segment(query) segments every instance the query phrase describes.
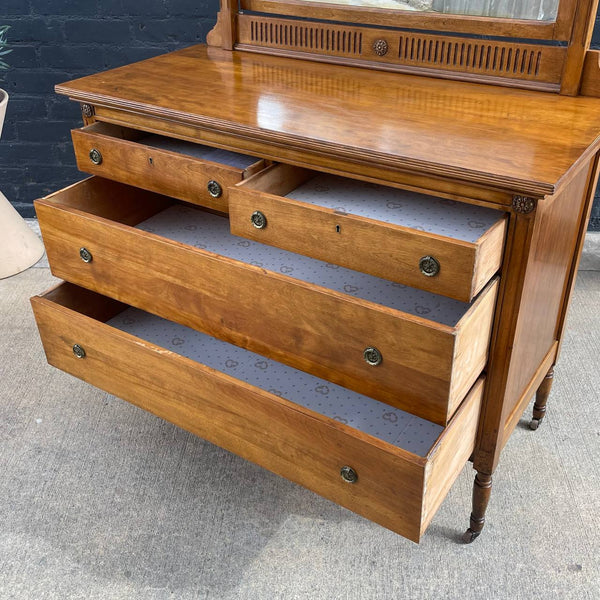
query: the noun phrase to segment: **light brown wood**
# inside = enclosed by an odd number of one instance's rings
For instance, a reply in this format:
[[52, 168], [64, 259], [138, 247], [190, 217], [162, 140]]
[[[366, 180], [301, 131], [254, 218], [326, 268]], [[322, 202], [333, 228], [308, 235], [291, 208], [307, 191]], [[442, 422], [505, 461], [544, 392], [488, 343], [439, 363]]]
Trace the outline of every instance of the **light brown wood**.
[[[380, 277], [464, 301], [469, 302], [478, 294], [500, 266], [507, 220], [499, 212], [499, 220], [481, 239], [471, 243], [367, 218], [282, 197], [287, 194], [293, 195], [294, 188], [318, 173], [296, 170], [284, 165], [276, 165], [230, 189], [230, 220], [232, 233], [266, 244], [282, 248]], [[419, 267], [420, 258], [429, 255], [435, 257], [440, 264], [440, 272], [434, 277], [423, 276]], [[251, 222], [251, 216], [256, 210], [261, 212], [267, 217], [267, 227], [258, 230]]]
[[425, 480], [425, 488], [421, 534], [423, 534], [449, 490], [454, 481], [473, 452], [481, 403], [484, 387], [484, 379], [477, 381], [468, 394], [469, 399], [478, 398], [477, 402], [466, 400], [455, 416], [457, 425], [450, 431], [446, 432], [443, 443], [439, 443], [429, 452]]
[[[466, 391], [462, 385], [451, 388], [452, 370], [459, 371], [469, 386], [478, 378], [487, 350], [487, 337], [472, 353], [454, 352], [463, 334], [472, 339], [471, 322], [481, 326], [479, 336], [490, 334], [483, 324], [492, 314], [497, 282], [490, 284], [455, 328], [282, 275], [143, 232], [97, 216], [108, 199], [118, 197], [125, 213], [135, 214], [137, 209], [129, 206], [127, 187], [112, 182], [113, 191], [108, 195], [105, 180], [98, 195], [94, 195], [95, 180], [88, 180], [80, 186], [86, 190], [79, 203], [70, 187], [67, 199], [58, 194], [35, 203], [52, 271], [56, 276], [221, 338], [442, 424], [447, 422]], [[363, 350], [374, 345], [384, 356], [383, 363], [375, 368], [364, 361]], [[92, 262], [85, 265], [78, 254], [83, 245], [93, 254]], [[247, 316], [258, 314], [260, 319]]]
[[[142, 137], [142, 132], [120, 128], [104, 123], [95, 123], [91, 126], [71, 131], [78, 168], [82, 171], [132, 185], [226, 213], [228, 209], [228, 187], [237, 183], [247, 176], [248, 171], [224, 165], [176, 152], [146, 145], [136, 139]], [[208, 181], [215, 181], [222, 187], [222, 194], [215, 199], [207, 189]], [[94, 164], [90, 158], [91, 149], [99, 151], [102, 157], [101, 164]], [[263, 159], [257, 159], [251, 169], [255, 171], [265, 166]]]
[[364, 168], [407, 172], [432, 177], [448, 178], [518, 194], [540, 197], [557, 192], [570, 168], [591, 158], [600, 143], [600, 111], [597, 99], [548, 96], [533, 92], [352, 68], [197, 46], [58, 86], [56, 90], [77, 100], [94, 103], [100, 116], [100, 107], [117, 108], [179, 124], [190, 125], [244, 153], [271, 158], [293, 156], [295, 161], [328, 167], [362, 163]]
[[586, 190], [583, 198], [581, 212], [582, 216], [579, 226], [579, 230], [569, 269], [568, 280], [566, 284], [561, 314], [557, 324], [556, 333], [556, 337], [559, 341], [557, 352], [557, 358], [560, 352], [566, 324], [569, 307], [577, 276], [578, 271], [587, 232], [587, 228], [592, 210], [599, 178], [600, 174], [600, 154], [597, 154], [592, 163], [590, 169], [590, 174]]
[[585, 56], [580, 93], [584, 96], [600, 97], [600, 50], [588, 50]]
[[[49, 362], [55, 366], [170, 421], [175, 424], [320, 494], [415, 541], [419, 540], [435, 510], [462, 466], [458, 464], [458, 456], [464, 461], [467, 450], [473, 443], [482, 385], [478, 383], [460, 411], [439, 438], [428, 458], [419, 457], [331, 419], [109, 326], [73, 310], [70, 306], [81, 302], [71, 299], [65, 307], [55, 293], [52, 298], [33, 297], [32, 304]], [[356, 484], [345, 483], [340, 476], [340, 468], [349, 464], [359, 473]], [[85, 359], [75, 358], [72, 349], [74, 344], [80, 344], [86, 351]], [[68, 296], [78, 291], [70, 286]], [[145, 373], [153, 373], [150, 381]], [[428, 461], [435, 463], [429, 470]]]
[[573, 23], [561, 84], [561, 94], [571, 95], [573, 96], [578, 95], [581, 83], [581, 79], [586, 53], [589, 47], [595, 21], [595, 17], [598, 7], [598, 0], [581, 0], [577, 3], [573, 19]]
[[[332, 156], [305, 151], [300, 159], [296, 152], [274, 144], [264, 144], [248, 138], [244, 140], [252, 154], [278, 161], [285, 159], [288, 164], [303, 168], [319, 166], [320, 171], [410, 190], [479, 205], [501, 209], [511, 205], [513, 196], [507, 192], [451, 179], [444, 179], [430, 175], [418, 175], [370, 165], [360, 161], [339, 160]], [[118, 125], [134, 125], [148, 132], [175, 137], [181, 139], [205, 143], [209, 145], [235, 151], [239, 144], [239, 136], [232, 134], [216, 134], [194, 126], [178, 124], [160, 118], [130, 113], [116, 109], [99, 107], [97, 112], [101, 121]], [[306, 163], [309, 158], [312, 162]]]
[[478, 241], [478, 249], [474, 271], [472, 290], [480, 290], [483, 286], [498, 270], [501, 264], [508, 225], [508, 217], [494, 224]]
[[[356, 25], [341, 25], [310, 21], [303, 21], [251, 14], [239, 14], [238, 19], [238, 43], [236, 49], [335, 62], [378, 69], [383, 68], [396, 71], [485, 82], [552, 91], [558, 91], [567, 51], [564, 47], [502, 40], [484, 40], [453, 36], [404, 31], [399, 32]], [[387, 45], [386, 53], [380, 56], [375, 50], [375, 43], [383, 39]]]
[[562, 334], [561, 321], [570, 297], [573, 260], [589, 204], [591, 192], [590, 183], [596, 176], [594, 159], [583, 166], [561, 193], [538, 204], [537, 209], [528, 214], [518, 214], [509, 227], [503, 270], [507, 273], [503, 277], [491, 346], [487, 389], [479, 441], [474, 463], [475, 469], [492, 473], [498, 462], [501, 450], [505, 443], [504, 430], [512, 431], [516, 407], [523, 405], [525, 392], [533, 386], [547, 357]]
[[[527, 87], [576, 95], [579, 88], [584, 55], [589, 45], [598, 0], [561, 0], [555, 22], [393, 10], [368, 6], [339, 5], [298, 0], [243, 0], [240, 6], [232, 0], [222, 0], [215, 38], [221, 40], [224, 22], [234, 18], [235, 28], [222, 46], [231, 49], [229, 42], [238, 50], [365, 67], [371, 69], [392, 69], [444, 78], [456, 78], [519, 87]], [[373, 52], [375, 40], [386, 40], [385, 52]], [[411, 50], [409, 58], [402, 49], [407, 43]], [[410, 63], [413, 59], [417, 54], [417, 63]], [[564, 42], [557, 46], [549, 42]], [[387, 29], [376, 29], [377, 24]], [[487, 37], [482, 42], [481, 33]], [[509, 67], [503, 64], [507, 58]], [[515, 45], [517, 39], [524, 41]]]
[[[501, 452], [534, 390], [556, 360], [597, 178], [600, 139], [599, 57], [587, 51], [597, 0], [561, 0], [556, 23], [446, 16], [401, 15], [401, 21], [384, 11], [309, 3], [300, 1], [242, 0], [240, 8], [282, 6], [284, 11], [270, 15], [241, 14], [234, 0], [222, 0], [218, 24], [209, 37], [210, 48], [198, 46], [57, 86], [57, 91], [85, 104], [84, 117], [96, 142], [120, 148], [109, 176], [136, 184], [134, 188], [96, 177], [37, 203], [53, 273], [112, 297], [110, 301], [68, 283], [33, 302], [50, 362], [312, 489], [412, 539], [418, 540], [470, 454], [477, 472], [468, 542], [482, 531], [493, 473]], [[449, 292], [473, 293], [498, 272], [456, 326], [443, 325], [169, 240], [135, 229], [134, 225], [176, 202], [140, 187], [189, 198], [198, 192], [198, 177], [168, 177], [135, 161], [149, 161], [139, 133], [148, 132], [290, 164], [268, 169], [249, 182], [261, 203], [282, 222], [270, 243], [309, 253], [327, 240], [327, 227], [344, 217], [343, 231], [351, 230], [354, 243], [332, 250], [329, 262], [350, 261], [380, 240], [389, 246], [396, 232], [373, 222], [303, 206], [280, 198], [317, 170], [499, 209], [509, 217], [482, 236], [466, 261], [457, 244], [449, 245], [443, 262], [456, 271]], [[441, 424], [446, 429], [426, 457], [418, 457], [101, 323], [119, 309], [122, 301], [203, 331], [353, 389]], [[349, 463], [360, 471], [357, 485], [340, 485], [339, 468]], [[381, 349], [384, 359], [378, 367], [367, 366], [361, 354], [368, 344]], [[393, 256], [383, 253], [375, 261], [383, 276], [390, 277]], [[85, 360], [76, 359], [71, 348], [76, 339], [91, 350]], [[173, 173], [180, 171], [180, 155], [161, 156]], [[317, 215], [314, 240], [303, 226], [308, 214]], [[388, 53], [375, 53], [374, 41], [386, 40]], [[240, 176], [246, 179], [267, 163], [258, 162]], [[408, 247], [428, 238], [410, 231]], [[538, 396], [540, 411], [550, 386], [546, 382]], [[233, 193], [246, 203], [249, 197], [241, 184]], [[90, 264], [80, 260], [82, 246], [93, 254]], [[369, 271], [370, 265], [358, 261], [353, 267]], [[568, 97], [579, 89], [590, 97]], [[361, 14], [364, 22], [341, 17]], [[225, 212], [227, 205], [208, 207]]]
[[519, 400], [515, 405], [510, 415], [505, 420], [502, 435], [502, 439], [501, 446], [505, 446], [519, 421], [522, 417], [525, 410], [531, 401], [532, 397], [544, 379], [549, 370], [555, 362], [557, 357], [558, 342], [555, 342], [537, 370], [529, 385], [524, 390]]
[[450, 406], [451, 413], [455, 410], [461, 400], [467, 393], [473, 382], [473, 374], [482, 372], [487, 362], [489, 343], [493, 321], [494, 311], [496, 304], [499, 282], [497, 278], [492, 282], [494, 293], [482, 293], [477, 299], [469, 312], [458, 324], [457, 328], [460, 332], [454, 350], [454, 360], [456, 365], [462, 365], [464, 368], [455, 368], [452, 374], [450, 398], [454, 400]]

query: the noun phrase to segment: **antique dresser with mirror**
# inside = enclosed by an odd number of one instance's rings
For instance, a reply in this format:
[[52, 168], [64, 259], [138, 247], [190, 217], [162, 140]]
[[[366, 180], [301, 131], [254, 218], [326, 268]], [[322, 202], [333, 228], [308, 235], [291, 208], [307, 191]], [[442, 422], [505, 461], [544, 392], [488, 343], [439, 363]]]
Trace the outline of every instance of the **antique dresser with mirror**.
[[480, 535], [500, 453], [532, 397], [536, 395], [532, 430], [543, 420], [595, 188], [600, 143], [599, 54], [588, 49], [598, 0], [475, 1], [447, 0], [368, 0], [351, 6], [343, 0], [222, 0], [217, 24], [204, 44], [56, 86], [58, 92], [81, 104], [84, 126], [71, 132], [78, 165], [90, 177], [35, 203], [52, 271], [65, 282], [31, 300], [49, 363], [318, 493], [416, 542], [420, 539], [461, 469], [471, 460], [476, 471], [467, 543]]

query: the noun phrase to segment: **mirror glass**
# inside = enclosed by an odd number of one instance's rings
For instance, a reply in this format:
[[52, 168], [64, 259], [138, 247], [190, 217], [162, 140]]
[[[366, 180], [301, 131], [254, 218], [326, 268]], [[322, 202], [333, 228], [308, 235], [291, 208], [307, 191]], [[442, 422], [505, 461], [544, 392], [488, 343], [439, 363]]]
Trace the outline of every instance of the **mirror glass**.
[[547, 21], [556, 21], [559, 0], [306, 0], [323, 3], [340, 5], [388, 9], [458, 15], [464, 15]]

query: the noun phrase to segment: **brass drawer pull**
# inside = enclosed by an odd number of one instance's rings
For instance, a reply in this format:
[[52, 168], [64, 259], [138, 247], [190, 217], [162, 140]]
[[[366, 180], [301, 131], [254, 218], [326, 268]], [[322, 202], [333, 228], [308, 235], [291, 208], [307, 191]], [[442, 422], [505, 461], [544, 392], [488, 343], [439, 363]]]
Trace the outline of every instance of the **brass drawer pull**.
[[267, 225], [267, 218], [263, 213], [259, 211], [255, 211], [251, 216], [251, 221], [254, 227], [258, 229], [264, 229]]
[[91, 253], [87, 248], [83, 247], [79, 249], [79, 254], [82, 260], [86, 263], [88, 263], [92, 262], [93, 258], [92, 254]]
[[368, 347], [364, 350], [363, 355], [364, 359], [369, 365], [373, 366], [377, 366], [381, 364], [383, 359], [381, 352], [377, 348], [373, 347]]
[[222, 188], [220, 184], [216, 181], [214, 180], [210, 180], [207, 185], [207, 189], [211, 197], [215, 198], [219, 198], [222, 194]]
[[85, 358], [86, 357], [86, 353], [83, 347], [78, 344], [74, 344], [73, 347], [73, 352], [76, 358], [81, 359]]
[[434, 277], [439, 273], [440, 269], [440, 265], [439, 261], [430, 255], [426, 255], [420, 259], [419, 263], [419, 267], [422, 274], [428, 277]]
[[347, 483], [356, 483], [358, 476], [357, 472], [353, 468], [349, 466], [343, 466], [340, 472], [342, 479]]
[[92, 148], [89, 153], [89, 157], [91, 161], [94, 165], [99, 165], [103, 162], [103, 158], [101, 153], [98, 149], [94, 148]]

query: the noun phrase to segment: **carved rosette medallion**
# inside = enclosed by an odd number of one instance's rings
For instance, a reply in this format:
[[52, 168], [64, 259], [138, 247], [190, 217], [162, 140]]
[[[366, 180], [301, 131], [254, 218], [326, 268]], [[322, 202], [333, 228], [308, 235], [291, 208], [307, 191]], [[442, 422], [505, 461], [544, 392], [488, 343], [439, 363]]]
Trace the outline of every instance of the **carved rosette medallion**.
[[82, 114], [84, 117], [89, 118], [93, 116], [95, 111], [93, 105], [88, 104], [84, 103], [85, 104], [81, 104], [81, 108]]
[[514, 196], [513, 198], [512, 207], [515, 212], [523, 214], [528, 214], [535, 210], [536, 206], [536, 200], [532, 198], [523, 196]]
[[383, 39], [377, 39], [373, 44], [373, 51], [379, 56], [383, 56], [387, 54], [389, 47], [387, 42]]

